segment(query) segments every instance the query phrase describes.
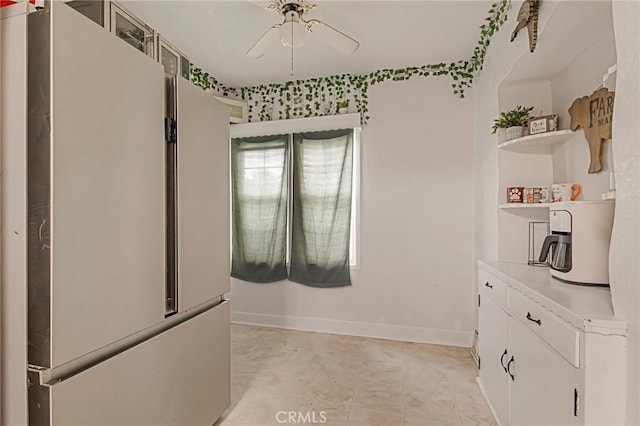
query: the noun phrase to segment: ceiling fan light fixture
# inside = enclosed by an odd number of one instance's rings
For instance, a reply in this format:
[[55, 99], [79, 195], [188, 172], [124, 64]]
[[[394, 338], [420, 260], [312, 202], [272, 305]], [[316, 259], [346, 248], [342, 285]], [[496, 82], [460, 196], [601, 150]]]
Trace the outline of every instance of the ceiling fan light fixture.
[[293, 49], [303, 47], [308, 33], [321, 40], [345, 54], [352, 54], [359, 48], [359, 42], [346, 34], [317, 19], [305, 19], [305, 13], [317, 7], [308, 0], [270, 0], [269, 4], [266, 9], [276, 11], [282, 15], [284, 19], [282, 23], [274, 25], [263, 34], [245, 54], [251, 58], [261, 58], [269, 46], [276, 44], [278, 39], [282, 45], [291, 49], [291, 56], [293, 62]]
[[306, 31], [305, 25], [300, 21], [300, 17], [294, 12], [289, 12], [286, 17], [285, 22], [281, 24], [279, 31], [281, 44], [287, 47], [299, 48], [304, 46]]

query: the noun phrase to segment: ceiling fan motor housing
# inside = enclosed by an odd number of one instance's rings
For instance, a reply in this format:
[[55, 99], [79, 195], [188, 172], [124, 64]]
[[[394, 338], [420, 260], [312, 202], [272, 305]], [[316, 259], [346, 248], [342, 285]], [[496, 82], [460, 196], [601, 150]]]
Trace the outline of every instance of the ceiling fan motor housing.
[[300, 5], [298, 3], [292, 2], [293, 3], [289, 3], [283, 4], [280, 10], [283, 15], [287, 16], [292, 12], [293, 12], [300, 16], [305, 12], [304, 8]]
[[290, 11], [294, 11], [301, 15], [306, 11], [314, 9], [316, 5], [311, 3], [307, 0], [272, 0], [270, 8], [273, 9], [278, 10], [281, 14], [286, 15], [286, 13]]

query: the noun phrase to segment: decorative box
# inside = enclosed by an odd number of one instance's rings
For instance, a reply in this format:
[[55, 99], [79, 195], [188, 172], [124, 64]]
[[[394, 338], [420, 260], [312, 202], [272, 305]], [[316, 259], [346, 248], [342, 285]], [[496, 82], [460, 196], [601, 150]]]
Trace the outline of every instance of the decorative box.
[[554, 115], [550, 115], [535, 117], [529, 120], [528, 125], [529, 134], [531, 135], [558, 130], [559, 118], [557, 114], [552, 114]]
[[523, 201], [524, 187], [508, 187], [507, 190], [507, 202], [510, 203], [522, 203]]

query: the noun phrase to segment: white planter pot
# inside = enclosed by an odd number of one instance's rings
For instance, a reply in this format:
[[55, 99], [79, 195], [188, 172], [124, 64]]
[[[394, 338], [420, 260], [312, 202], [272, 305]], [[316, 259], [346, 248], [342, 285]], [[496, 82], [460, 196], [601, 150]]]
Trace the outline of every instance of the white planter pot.
[[513, 127], [506, 128], [505, 131], [505, 140], [510, 140], [524, 136], [523, 135], [523, 130], [524, 130], [522, 126], [511, 126]]
[[348, 110], [348, 108], [340, 108], [339, 110], [338, 108], [338, 113], [341, 114], [347, 114]]

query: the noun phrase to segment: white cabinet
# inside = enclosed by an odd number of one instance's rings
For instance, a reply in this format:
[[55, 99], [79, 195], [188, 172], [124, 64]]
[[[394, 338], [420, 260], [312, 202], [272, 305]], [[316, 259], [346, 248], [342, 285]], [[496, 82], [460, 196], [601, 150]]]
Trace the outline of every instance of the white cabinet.
[[511, 318], [509, 325], [509, 341], [510, 355], [509, 360], [510, 386], [510, 403], [511, 409], [510, 424], [517, 425], [529, 425], [566, 426], [582, 424], [579, 397], [582, 393], [580, 388], [579, 371], [547, 345], [519, 321]]
[[479, 343], [480, 369], [480, 378], [486, 397], [490, 401], [495, 415], [499, 424], [505, 425], [509, 423], [509, 378], [507, 374], [506, 366], [509, 359], [508, 346], [508, 332], [509, 316], [493, 299], [481, 296], [481, 304], [479, 312], [480, 329], [482, 333]]
[[480, 365], [479, 382], [499, 425], [536, 425], [555, 426], [624, 424], [626, 324], [613, 318], [608, 289], [573, 286], [553, 280], [546, 269], [519, 264], [494, 262], [479, 262], [478, 279], [480, 297], [479, 316], [479, 345]]
[[481, 337], [480, 342], [480, 380], [485, 394], [490, 403], [497, 421], [502, 425], [558, 425], [566, 426], [580, 424], [579, 395], [581, 394], [578, 370], [553, 350], [519, 320], [514, 318], [485, 291], [481, 291], [480, 322]]

